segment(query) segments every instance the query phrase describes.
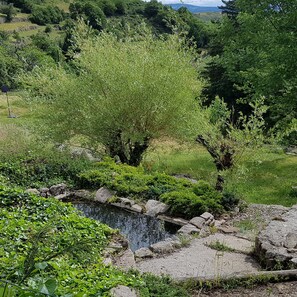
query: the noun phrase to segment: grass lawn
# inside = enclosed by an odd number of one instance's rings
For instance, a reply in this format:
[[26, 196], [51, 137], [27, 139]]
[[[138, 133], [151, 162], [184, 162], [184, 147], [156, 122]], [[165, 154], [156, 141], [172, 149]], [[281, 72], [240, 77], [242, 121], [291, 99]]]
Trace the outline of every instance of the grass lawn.
[[16, 118], [8, 118], [8, 113], [7, 100], [6, 95], [1, 93], [0, 96], [0, 124], [11, 124], [9, 123], [17, 124], [21, 124], [27, 122], [28, 122], [28, 117], [29, 113], [28, 108], [27, 108], [25, 103], [19, 97], [13, 93], [8, 93], [8, 98], [11, 111], [12, 114], [16, 116]]
[[[289, 206], [297, 204], [297, 194], [292, 191], [292, 186], [297, 186], [297, 156], [291, 156], [284, 154], [282, 150], [276, 150], [268, 147], [254, 154], [250, 153], [241, 163], [237, 169], [230, 173], [226, 174], [226, 189], [234, 192], [249, 203], [278, 204]], [[194, 178], [199, 178], [207, 180], [214, 185], [216, 180], [216, 170], [211, 158], [205, 149], [198, 145], [179, 145], [172, 141], [163, 141], [159, 143], [156, 142], [153, 148], [146, 154], [143, 164], [148, 171], [160, 171], [172, 174], [187, 174]]]
[[0, 30], [3, 31], [8, 31], [10, 32], [16, 30], [16, 31], [29, 30], [27, 29], [33, 26], [39, 26], [28, 21], [25, 21], [23, 22], [6, 23], [0, 24]]

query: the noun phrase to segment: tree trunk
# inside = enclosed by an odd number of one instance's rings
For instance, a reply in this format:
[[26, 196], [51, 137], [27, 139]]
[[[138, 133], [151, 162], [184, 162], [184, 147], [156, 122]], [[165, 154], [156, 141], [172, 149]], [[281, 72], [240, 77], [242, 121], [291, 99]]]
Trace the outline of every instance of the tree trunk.
[[122, 139], [122, 131], [118, 130], [111, 138], [112, 140], [108, 145], [109, 153], [111, 157], [115, 157], [118, 156], [118, 157], [122, 163], [125, 163], [132, 166], [138, 166], [142, 160], [143, 154], [149, 146], [149, 137], [144, 138], [142, 143], [138, 141], [133, 143], [129, 139], [128, 142], [124, 143]]
[[142, 160], [143, 154], [149, 146], [149, 138], [147, 137], [145, 137], [143, 143], [137, 142], [136, 141], [132, 147], [130, 147], [130, 154], [128, 162], [129, 165], [134, 166], [138, 166]]
[[203, 135], [198, 135], [196, 141], [202, 144], [207, 150], [213, 159], [213, 161], [216, 167], [218, 174], [217, 178], [216, 187], [215, 187], [217, 191], [222, 192], [223, 190], [224, 182], [224, 178], [221, 174], [222, 171], [232, 168], [234, 165], [234, 159], [235, 149], [227, 142], [223, 141], [212, 144], [205, 139]]
[[215, 189], [220, 192], [224, 191], [223, 190], [224, 181], [224, 177], [220, 174], [218, 174], [217, 179], [216, 185]]

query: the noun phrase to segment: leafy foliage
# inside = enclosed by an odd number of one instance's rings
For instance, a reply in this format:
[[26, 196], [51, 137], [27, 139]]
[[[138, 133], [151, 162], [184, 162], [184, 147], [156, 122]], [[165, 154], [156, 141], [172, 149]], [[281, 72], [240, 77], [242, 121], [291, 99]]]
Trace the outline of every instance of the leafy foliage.
[[9, 126], [2, 125], [1, 129], [0, 146], [1, 150], [0, 157], [0, 174], [5, 178], [7, 183], [25, 187], [38, 187], [49, 186], [63, 181], [73, 185], [77, 174], [91, 165], [91, 162], [82, 157], [73, 157], [68, 150], [60, 151], [52, 144], [46, 142], [31, 135], [28, 130], [14, 126]]
[[34, 6], [31, 13], [30, 20], [34, 23], [35, 23], [39, 25], [53, 24], [57, 24], [61, 22], [65, 17], [65, 13], [57, 7], [51, 6]]
[[[143, 200], [154, 199], [162, 201], [171, 206], [170, 210], [171, 214], [181, 216], [188, 218], [198, 215], [206, 211], [210, 211], [214, 213], [220, 213], [224, 210], [223, 195], [214, 190], [206, 181], [199, 181], [196, 185], [185, 179], [180, 179], [164, 174], [157, 173], [151, 174], [145, 174], [141, 168], [136, 168], [126, 165], [118, 165], [111, 161], [107, 161], [96, 164], [96, 169], [89, 170], [80, 174], [78, 184], [81, 186], [95, 188], [105, 186], [115, 191], [118, 196], [131, 196], [137, 199]], [[226, 206], [231, 207], [230, 201], [226, 199]], [[236, 204], [235, 202], [232, 206]]]
[[195, 98], [199, 94], [202, 82], [197, 79], [197, 72], [194, 66], [195, 58], [190, 51], [185, 50], [183, 41], [177, 36], [169, 37], [165, 40], [155, 38], [149, 34], [139, 36], [133, 40], [120, 41], [112, 34], [103, 33], [93, 40], [85, 39], [79, 42], [81, 51], [73, 61], [79, 74], [67, 71], [61, 67], [38, 69], [23, 79], [30, 94], [30, 101], [39, 112], [43, 131], [59, 142], [71, 139], [74, 135], [84, 135], [89, 141], [89, 145], [96, 146], [102, 143], [112, 157], [117, 155], [122, 162], [137, 166], [141, 162], [142, 155], [149, 145], [149, 141], [161, 135], [169, 134], [184, 135], [195, 115], [194, 111], [197, 105]]
[[102, 266], [102, 248], [108, 243], [108, 237], [114, 233], [110, 228], [96, 221], [81, 217], [75, 209], [69, 205], [61, 203], [53, 199], [45, 199], [27, 194], [19, 190], [7, 188], [0, 186], [0, 235], [0, 278], [43, 293], [52, 293], [51, 289], [57, 296], [75, 296], [79, 293], [96, 294], [102, 294], [117, 284], [136, 284], [141, 281], [130, 274], [125, 274], [113, 268]]

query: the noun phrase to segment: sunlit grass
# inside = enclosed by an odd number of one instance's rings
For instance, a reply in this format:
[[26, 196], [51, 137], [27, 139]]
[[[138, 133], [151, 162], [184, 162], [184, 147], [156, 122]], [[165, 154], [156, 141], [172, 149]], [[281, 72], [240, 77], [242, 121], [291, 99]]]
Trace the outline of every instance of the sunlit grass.
[[[246, 158], [239, 163], [237, 168], [226, 175], [226, 189], [233, 192], [250, 203], [277, 204], [288, 206], [297, 204], [297, 196], [292, 190], [292, 186], [297, 186], [297, 156], [290, 156], [285, 154], [281, 149], [277, 150], [274, 148], [267, 147], [247, 154]], [[154, 147], [146, 155], [143, 163], [144, 167], [151, 171], [160, 171], [172, 174], [182, 174], [189, 175], [194, 178], [199, 178], [207, 180], [214, 185], [217, 173], [211, 158], [205, 149], [198, 145], [179, 145], [174, 142], [163, 141], [155, 143]]]
[[3, 31], [19, 31], [28, 30], [34, 26], [35, 27], [38, 25], [32, 24], [32, 23], [28, 21], [23, 21], [25, 22], [20, 22], [4, 23], [0, 24], [0, 30]]

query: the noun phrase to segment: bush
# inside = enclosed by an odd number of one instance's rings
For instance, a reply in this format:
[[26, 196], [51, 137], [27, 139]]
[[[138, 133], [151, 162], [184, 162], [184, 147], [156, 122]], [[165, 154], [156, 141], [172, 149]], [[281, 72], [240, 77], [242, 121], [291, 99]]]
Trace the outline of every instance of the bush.
[[180, 179], [164, 174], [157, 173], [151, 174], [145, 174], [142, 168], [138, 168], [126, 165], [116, 164], [110, 159], [108, 159], [95, 165], [95, 169], [85, 171], [78, 176], [78, 186], [89, 187], [94, 189], [100, 187], [105, 186], [115, 191], [120, 196], [128, 196], [145, 201], [150, 199], [161, 200], [170, 206], [170, 214], [190, 218], [199, 215], [205, 211], [210, 211], [213, 213], [219, 213], [223, 211], [222, 200], [222, 194], [216, 191], [206, 181], [199, 181], [196, 185], [185, 179]]
[[58, 151], [53, 144], [47, 143], [30, 135], [28, 131], [13, 125], [2, 125], [0, 131], [0, 173], [10, 184], [25, 187], [38, 187], [47, 186], [64, 181], [70, 184], [74, 184], [78, 174], [83, 170], [91, 167], [91, 162], [86, 159], [80, 158], [73, 158], [69, 151]]
[[34, 23], [38, 24], [39, 25], [53, 24], [57, 24], [64, 20], [65, 18], [65, 14], [62, 10], [55, 6], [39, 6], [37, 5], [33, 7], [31, 17], [30, 15], [30, 20]]

